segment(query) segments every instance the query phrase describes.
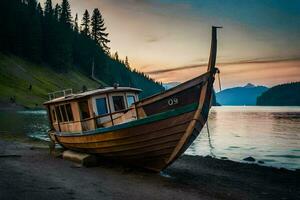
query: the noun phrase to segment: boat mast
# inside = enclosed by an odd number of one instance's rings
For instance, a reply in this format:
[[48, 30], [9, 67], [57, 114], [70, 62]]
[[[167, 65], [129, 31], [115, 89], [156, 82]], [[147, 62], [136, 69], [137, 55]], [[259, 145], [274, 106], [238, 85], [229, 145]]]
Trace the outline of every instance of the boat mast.
[[223, 27], [213, 26], [212, 27], [212, 32], [211, 47], [209, 60], [208, 67], [208, 71], [211, 71], [215, 69], [216, 60], [217, 50], [217, 30], [218, 28], [222, 28]]

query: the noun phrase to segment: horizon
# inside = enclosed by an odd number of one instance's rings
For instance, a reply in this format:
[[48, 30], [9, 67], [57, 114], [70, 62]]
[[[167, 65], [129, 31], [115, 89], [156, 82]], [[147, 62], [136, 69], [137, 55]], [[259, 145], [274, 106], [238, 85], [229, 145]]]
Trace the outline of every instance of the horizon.
[[[73, 17], [78, 13], [79, 23], [86, 8], [91, 13], [94, 8], [99, 8], [103, 15], [109, 34], [111, 53], [117, 52], [122, 60], [128, 55], [131, 66], [149, 75], [156, 80], [164, 83], [175, 82], [183, 82], [196, 76], [205, 71], [210, 49], [211, 25], [223, 25], [223, 29], [219, 31], [218, 40], [218, 52], [217, 65], [221, 71], [221, 79], [223, 87], [227, 88], [251, 83], [270, 87], [279, 84], [300, 81], [300, 13], [296, 11], [300, 6], [300, 2], [294, 1], [285, 2], [281, 0], [270, 1], [257, 1], [250, 3], [231, 0], [221, 4], [219, 0], [210, 1], [204, 0], [200, 2], [191, 0], [182, 2], [178, 0], [174, 1], [166, 0], [143, 1], [129, 0], [92, 0], [88, 1], [70, 0]], [[54, 5], [62, 0], [53, 0]]]

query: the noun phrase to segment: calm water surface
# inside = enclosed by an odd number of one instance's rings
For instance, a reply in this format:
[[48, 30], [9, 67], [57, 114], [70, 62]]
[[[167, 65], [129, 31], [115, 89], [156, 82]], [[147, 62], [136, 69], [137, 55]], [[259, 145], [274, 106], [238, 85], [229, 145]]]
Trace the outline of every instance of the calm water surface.
[[185, 153], [191, 155], [208, 155], [219, 158], [226, 157], [231, 160], [240, 161], [247, 157], [251, 156], [258, 160], [263, 161], [265, 165], [277, 167], [283, 167], [291, 169], [300, 168], [300, 107], [234, 107], [225, 106], [221, 107], [214, 107], [211, 111], [208, 122], [209, 134], [205, 126], [200, 135]]
[[[226, 157], [231, 160], [239, 161], [243, 162], [243, 158], [251, 156], [257, 160], [264, 161], [263, 165], [293, 169], [300, 168], [300, 107], [213, 107], [208, 120], [209, 135], [205, 126], [199, 136], [186, 152], [186, 154], [193, 155], [200, 155], [204, 156], [208, 155], [219, 158]], [[49, 128], [46, 111], [34, 111], [0, 112], [0, 113], [0, 133], [25, 134], [30, 137], [48, 140], [46, 133]]]

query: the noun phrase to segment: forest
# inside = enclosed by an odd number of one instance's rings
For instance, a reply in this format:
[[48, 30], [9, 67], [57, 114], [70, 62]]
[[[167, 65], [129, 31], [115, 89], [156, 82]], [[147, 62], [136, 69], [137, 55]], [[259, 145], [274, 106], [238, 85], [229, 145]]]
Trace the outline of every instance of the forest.
[[45, 67], [49, 67], [61, 74], [77, 69], [88, 77], [92, 76], [92, 68], [94, 68], [94, 76], [108, 85], [112, 85], [116, 82], [121, 86], [137, 87], [143, 89], [142, 98], [164, 90], [162, 84], [152, 79], [147, 75], [132, 68], [127, 57], [124, 60], [120, 59], [117, 53], [111, 53], [109, 46], [109, 34], [106, 29], [104, 18], [97, 7], [91, 12], [86, 9], [82, 17], [78, 16], [72, 17], [71, 6], [68, 0], [64, 0], [59, 4], [53, 5], [51, 0], [46, 0], [43, 6], [36, 0], [1, 0], [0, 3], [0, 53], [15, 55]]
[[300, 106], [300, 82], [293, 82], [295, 83], [290, 83], [278, 85], [271, 88], [265, 92], [260, 96], [257, 99], [257, 105], [264, 106]]

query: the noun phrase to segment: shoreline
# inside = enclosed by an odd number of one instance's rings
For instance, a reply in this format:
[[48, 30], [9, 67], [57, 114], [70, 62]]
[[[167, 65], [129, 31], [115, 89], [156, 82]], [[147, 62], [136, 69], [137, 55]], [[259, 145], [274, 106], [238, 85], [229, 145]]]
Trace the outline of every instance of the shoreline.
[[30, 110], [34, 111], [35, 110], [46, 110], [45, 108], [41, 106], [33, 107], [27, 107], [27, 106], [15, 103], [6, 102], [4, 101], [0, 101], [0, 111], [15, 111]]
[[182, 156], [164, 171], [158, 174], [105, 161], [101, 162], [99, 166], [90, 168], [81, 167], [69, 161], [51, 156], [47, 146], [47, 142], [43, 142], [29, 138], [0, 137], [0, 144], [1, 146], [0, 155], [14, 155], [17, 157], [0, 157], [0, 185], [5, 186], [0, 188], [0, 199], [77, 199], [122, 199], [126, 198], [133, 199], [293, 199], [299, 199], [300, 195], [300, 174], [299, 170], [295, 171], [280, 169], [254, 164], [240, 163], [228, 160], [224, 160], [207, 157], [193, 156], [186, 155]]

